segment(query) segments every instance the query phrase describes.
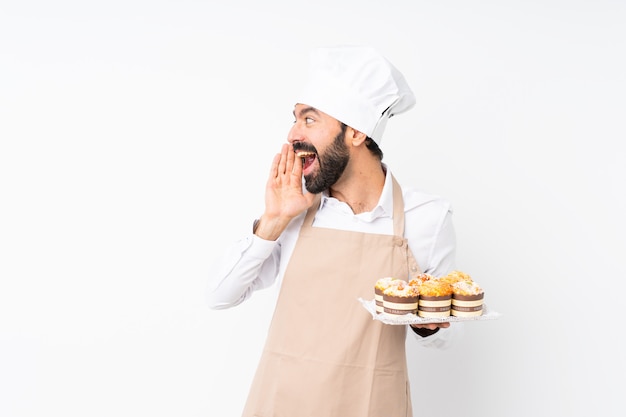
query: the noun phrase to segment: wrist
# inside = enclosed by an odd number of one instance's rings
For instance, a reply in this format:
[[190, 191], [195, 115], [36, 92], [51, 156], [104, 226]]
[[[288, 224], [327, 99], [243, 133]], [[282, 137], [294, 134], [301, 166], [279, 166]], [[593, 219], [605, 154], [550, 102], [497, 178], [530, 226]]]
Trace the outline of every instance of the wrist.
[[265, 240], [276, 240], [285, 229], [290, 221], [280, 218], [269, 218], [262, 216], [259, 218], [254, 220], [253, 225], [253, 234]]

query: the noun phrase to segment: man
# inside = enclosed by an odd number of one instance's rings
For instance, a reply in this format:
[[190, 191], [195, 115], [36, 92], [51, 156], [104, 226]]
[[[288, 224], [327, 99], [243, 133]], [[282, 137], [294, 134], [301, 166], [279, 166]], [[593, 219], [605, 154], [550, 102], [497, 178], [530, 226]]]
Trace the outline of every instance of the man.
[[[294, 106], [295, 122], [288, 135], [288, 142], [274, 158], [266, 185], [265, 211], [253, 225], [252, 234], [239, 241], [219, 263], [209, 284], [208, 301], [212, 308], [227, 308], [241, 303], [255, 291], [277, 283], [280, 288], [265, 347], [242, 416], [288, 416], [395, 417], [412, 415], [405, 351], [406, 326], [384, 325], [374, 320], [356, 299], [372, 299], [375, 280], [387, 276], [408, 279], [423, 272], [441, 277], [454, 268], [455, 239], [449, 204], [443, 199], [411, 189], [402, 190], [383, 160], [379, 145], [388, 118], [413, 108], [416, 99], [399, 71], [375, 50], [365, 47], [339, 47], [315, 49], [311, 55], [309, 82]], [[411, 326], [420, 345], [444, 348], [458, 325], [443, 323]]]

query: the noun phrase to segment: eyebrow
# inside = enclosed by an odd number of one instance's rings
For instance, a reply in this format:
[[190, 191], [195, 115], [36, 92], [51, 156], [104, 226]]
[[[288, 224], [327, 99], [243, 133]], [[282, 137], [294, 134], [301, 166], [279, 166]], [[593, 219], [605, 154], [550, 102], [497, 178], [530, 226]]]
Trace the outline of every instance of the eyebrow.
[[[320, 115], [319, 111], [315, 108], [310, 106], [309, 106], [302, 108], [299, 112], [299, 116], [301, 117], [309, 113], [313, 113], [318, 116]], [[294, 109], [293, 114], [295, 118], [296, 114], [295, 110]]]

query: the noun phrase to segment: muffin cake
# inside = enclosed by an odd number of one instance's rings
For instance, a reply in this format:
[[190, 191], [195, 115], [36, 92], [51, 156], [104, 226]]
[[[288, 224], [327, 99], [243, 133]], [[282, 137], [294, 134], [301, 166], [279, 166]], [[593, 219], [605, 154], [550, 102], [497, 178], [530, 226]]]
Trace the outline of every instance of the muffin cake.
[[480, 286], [475, 282], [460, 281], [452, 285], [452, 292], [451, 315], [459, 317], [469, 317], [482, 315], [483, 307], [484, 292]]
[[417, 276], [409, 281], [409, 285], [415, 286], [419, 287], [423, 282], [433, 279], [435, 279], [435, 277], [429, 274], [423, 273]]
[[450, 312], [452, 295], [452, 286], [447, 282], [440, 279], [431, 279], [423, 282], [419, 287], [418, 316], [428, 318], [438, 318], [450, 316]]
[[391, 277], [385, 277], [380, 279], [375, 283], [374, 292], [374, 296], [376, 308], [376, 313], [383, 313], [383, 292], [390, 287], [398, 284], [405, 281]]
[[395, 315], [413, 314], [417, 311], [419, 292], [418, 287], [410, 285], [407, 282], [403, 281], [395, 285], [389, 286], [383, 293], [383, 311], [388, 314]]
[[472, 282], [472, 279], [468, 274], [458, 270], [454, 270], [447, 274], [447, 275], [440, 278], [438, 278], [452, 285], [458, 282], [464, 281], [465, 282]]

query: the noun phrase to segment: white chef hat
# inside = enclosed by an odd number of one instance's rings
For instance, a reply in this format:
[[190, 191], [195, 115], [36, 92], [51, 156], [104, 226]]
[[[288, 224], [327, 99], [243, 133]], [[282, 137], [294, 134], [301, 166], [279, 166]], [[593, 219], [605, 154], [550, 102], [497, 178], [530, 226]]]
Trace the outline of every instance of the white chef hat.
[[415, 105], [415, 97], [403, 76], [390, 62], [371, 47], [359, 46], [343, 46], [313, 49], [310, 54], [309, 80], [295, 102], [313, 106], [343, 123], [366, 134], [380, 144], [387, 121], [392, 116], [405, 112]]

